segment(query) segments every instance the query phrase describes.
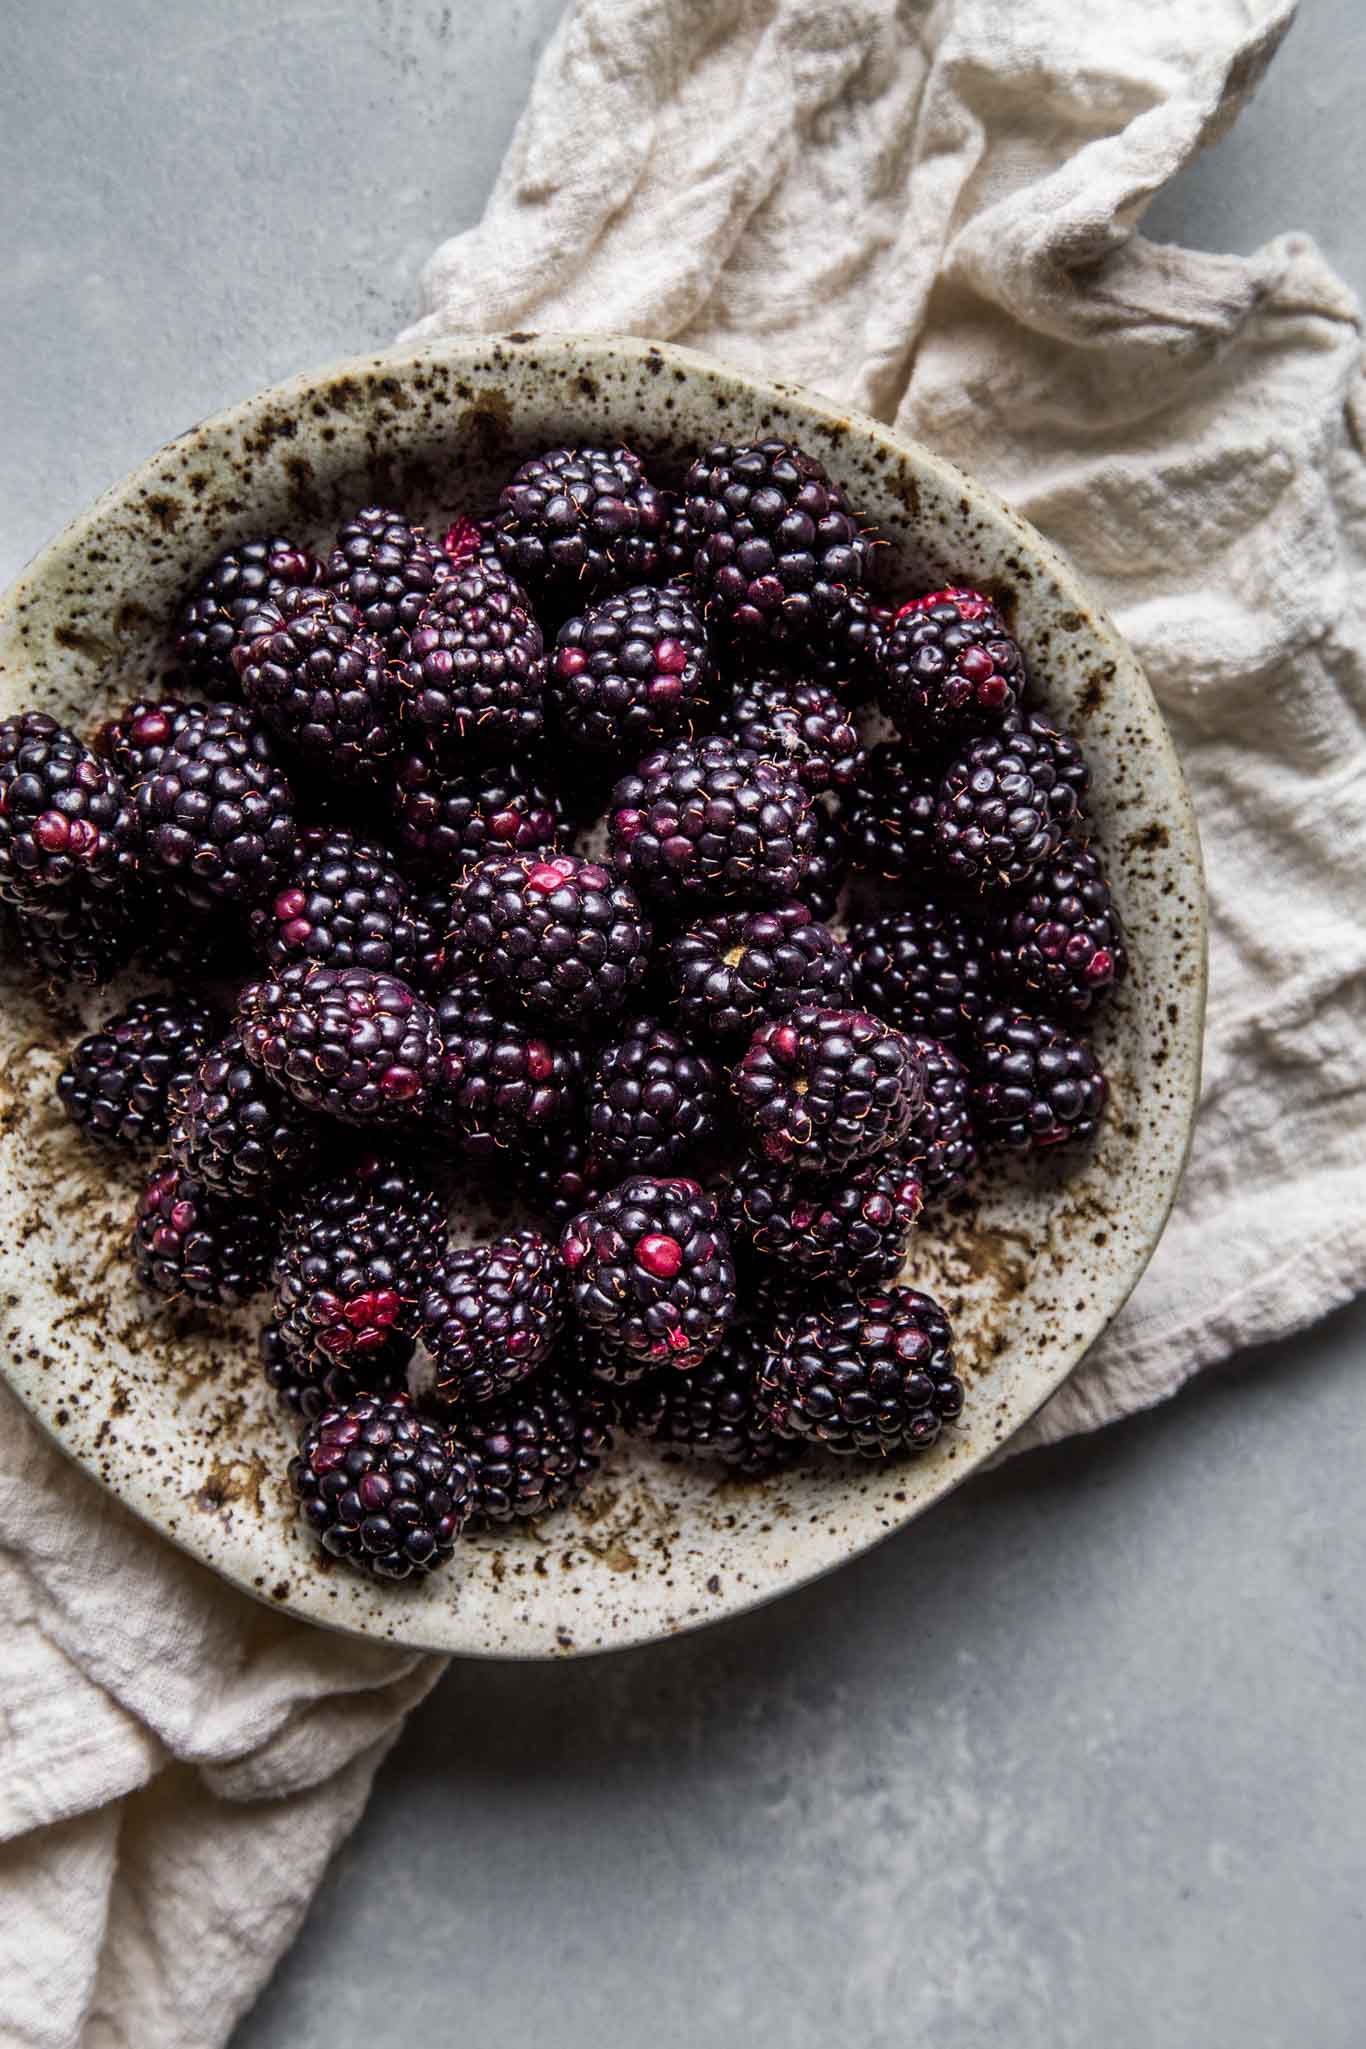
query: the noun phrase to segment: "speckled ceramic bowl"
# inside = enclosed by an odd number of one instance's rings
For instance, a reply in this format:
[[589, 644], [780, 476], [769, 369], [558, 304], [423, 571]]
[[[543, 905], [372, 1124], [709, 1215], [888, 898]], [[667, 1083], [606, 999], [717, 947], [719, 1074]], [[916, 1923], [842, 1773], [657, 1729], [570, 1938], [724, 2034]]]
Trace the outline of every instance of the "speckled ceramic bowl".
[[1039, 694], [1085, 743], [1095, 774], [1095, 813], [1132, 949], [1134, 972], [1099, 1033], [1113, 1100], [1097, 1152], [1069, 1173], [1052, 1163], [995, 1177], [970, 1214], [916, 1240], [907, 1275], [942, 1299], [955, 1319], [968, 1398], [962, 1423], [928, 1454], [906, 1464], [821, 1463], [760, 1484], [625, 1447], [577, 1511], [464, 1543], [453, 1567], [421, 1587], [377, 1588], [321, 1557], [299, 1528], [283, 1477], [291, 1439], [254, 1362], [254, 1316], [178, 1321], [140, 1293], [124, 1255], [135, 1177], [81, 1142], [52, 1097], [65, 1046], [112, 1005], [107, 996], [55, 1015], [22, 975], [6, 969], [0, 1035], [0, 1287], [7, 1377], [24, 1402], [75, 1460], [175, 1543], [249, 1592], [307, 1619], [404, 1644], [493, 1656], [565, 1655], [639, 1642], [708, 1622], [786, 1590], [857, 1554], [925, 1509], [999, 1447], [1071, 1371], [1129, 1294], [1160, 1236], [1181, 1172], [1196, 1100], [1203, 1003], [1204, 908], [1197, 834], [1180, 772], [1155, 704], [1131, 655], [1053, 550], [995, 499], [928, 452], [794, 388], [759, 383], [690, 353], [630, 339], [514, 335], [389, 352], [295, 379], [187, 432], [98, 501], [32, 564], [0, 604], [0, 709], [36, 704], [85, 731], [166, 666], [165, 623], [178, 595], [222, 545], [262, 530], [321, 544], [349, 508], [379, 499], [425, 516], [483, 505], [520, 456], [554, 441], [623, 439], [663, 466], [699, 443], [778, 432], [820, 456], [887, 536], [905, 587], [979, 583], [995, 591], [1028, 655]]

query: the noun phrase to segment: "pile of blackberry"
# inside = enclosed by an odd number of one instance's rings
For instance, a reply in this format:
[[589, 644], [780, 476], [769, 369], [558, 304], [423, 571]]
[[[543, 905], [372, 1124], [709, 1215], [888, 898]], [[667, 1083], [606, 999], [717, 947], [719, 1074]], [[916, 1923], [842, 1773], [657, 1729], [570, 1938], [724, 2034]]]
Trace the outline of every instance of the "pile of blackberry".
[[[886, 1461], [924, 1451], [964, 1407], [948, 1317], [906, 1278], [908, 1250], [994, 1157], [1087, 1145], [1104, 1113], [1106, 1081], [1084, 1037], [1126, 972], [1126, 950], [1088, 814], [1089, 773], [1079, 747], [1031, 701], [1027, 663], [993, 595], [960, 587], [894, 595], [872, 585], [886, 548], [819, 461], [774, 438], [710, 447], [665, 479], [622, 446], [550, 448], [523, 461], [493, 504], [421, 525], [407, 508], [364, 506], [333, 536], [235, 540], [167, 621], [182, 696], [163, 683], [83, 737], [36, 710], [0, 722], [0, 909], [21, 960], [54, 981], [102, 984], [137, 959], [179, 986], [135, 989], [68, 1054], [56, 1094], [84, 1141], [144, 1160], [129, 1249], [145, 1288], [191, 1315], [265, 1296], [260, 1367], [299, 1441], [287, 1474], [322, 1552], [385, 1579], [421, 1578], [453, 1557], [463, 1530], [561, 1510], [593, 1482], [618, 1431], [745, 1483], [825, 1452]], [[482, 1244], [452, 1237], [452, 1203], [473, 1190], [496, 1218]]]

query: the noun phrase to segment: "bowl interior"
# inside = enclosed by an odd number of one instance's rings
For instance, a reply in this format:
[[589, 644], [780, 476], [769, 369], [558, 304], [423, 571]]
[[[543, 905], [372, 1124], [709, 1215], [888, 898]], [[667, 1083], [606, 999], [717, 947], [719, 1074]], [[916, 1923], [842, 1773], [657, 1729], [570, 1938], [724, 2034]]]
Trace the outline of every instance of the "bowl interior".
[[1096, 1035], [1113, 1100], [1094, 1156], [1009, 1169], [916, 1236], [905, 1276], [941, 1299], [955, 1321], [968, 1400], [962, 1423], [929, 1453], [904, 1465], [825, 1461], [764, 1482], [742, 1482], [627, 1446], [578, 1508], [532, 1527], [474, 1537], [427, 1586], [377, 1589], [320, 1556], [298, 1526], [284, 1478], [291, 1438], [254, 1362], [259, 1312], [216, 1318], [166, 1314], [141, 1294], [123, 1252], [138, 1176], [83, 1145], [52, 1097], [65, 1047], [135, 987], [54, 1005], [7, 965], [0, 1033], [0, 1262], [8, 1379], [70, 1455], [180, 1545], [248, 1591], [309, 1619], [406, 1644], [484, 1655], [563, 1655], [634, 1643], [713, 1620], [789, 1588], [867, 1547], [929, 1505], [999, 1446], [1057, 1386], [1122, 1303], [1149, 1257], [1174, 1195], [1194, 1113], [1203, 1004], [1204, 908], [1195, 825], [1169, 739], [1134, 659], [1043, 540], [984, 491], [922, 449], [792, 388], [764, 385], [683, 351], [625, 339], [510, 335], [390, 352], [296, 379], [188, 431], [105, 496], [41, 554], [0, 604], [0, 712], [35, 704], [85, 732], [169, 667], [165, 624], [181, 591], [223, 545], [270, 529], [320, 546], [355, 505], [382, 501], [434, 520], [485, 507], [518, 458], [557, 440], [626, 441], [668, 477], [697, 445], [776, 432], [819, 455], [887, 538], [887, 586], [902, 592], [963, 580], [992, 590], [1028, 654], [1037, 695], [1084, 743], [1094, 771], [1094, 815], [1133, 956], [1133, 973]]

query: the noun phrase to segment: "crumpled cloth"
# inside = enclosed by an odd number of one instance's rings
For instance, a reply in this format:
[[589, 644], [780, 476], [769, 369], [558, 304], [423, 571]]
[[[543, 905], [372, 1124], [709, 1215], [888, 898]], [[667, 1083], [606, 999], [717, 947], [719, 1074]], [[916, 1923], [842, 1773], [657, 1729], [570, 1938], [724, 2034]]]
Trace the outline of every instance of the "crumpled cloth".
[[[1366, 1264], [1366, 1102], [1353, 1030], [1363, 1015], [1363, 527], [1359, 310], [1310, 245], [1288, 236], [1245, 261], [1153, 247], [1134, 232], [1144, 201], [1238, 111], [1289, 22], [1290, 0], [1092, 0], [1082, 30], [1072, 0], [582, 0], [554, 36], [484, 222], [432, 259], [419, 332], [558, 325], [678, 337], [738, 362], [801, 380], [916, 433], [997, 487], [1069, 552], [1140, 652], [1181, 746], [1202, 818], [1214, 914], [1207, 1093], [1179, 1213], [1133, 1303], [1034, 1431], [1055, 1436], [1160, 1398], [1203, 1362], [1310, 1320], [1352, 1289]], [[292, 1935], [329, 1856], [359, 1814], [379, 1759], [441, 1665], [311, 1630], [246, 1601], [161, 1543], [52, 1450], [0, 1390], [0, 2038], [20, 2049], [211, 2049], [224, 2041]]]

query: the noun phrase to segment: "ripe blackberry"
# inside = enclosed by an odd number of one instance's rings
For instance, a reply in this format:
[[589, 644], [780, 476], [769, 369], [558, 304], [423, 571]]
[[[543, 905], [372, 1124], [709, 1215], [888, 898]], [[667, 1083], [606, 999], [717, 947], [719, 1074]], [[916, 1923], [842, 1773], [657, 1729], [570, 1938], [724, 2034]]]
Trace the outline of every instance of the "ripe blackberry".
[[935, 859], [934, 828], [939, 784], [921, 760], [897, 742], [882, 742], [869, 751], [863, 771], [845, 799], [844, 819], [849, 857], [855, 867], [893, 880], [914, 879], [933, 870]]
[[988, 976], [986, 946], [956, 907], [940, 899], [925, 899], [850, 925], [846, 942], [853, 961], [854, 999], [863, 1007], [904, 1032], [969, 1048], [973, 1027], [987, 1001]]
[[667, 1448], [717, 1460], [731, 1471], [746, 1477], [760, 1477], [788, 1467], [803, 1454], [799, 1441], [779, 1437], [756, 1400], [758, 1373], [771, 1341], [754, 1321], [731, 1325], [700, 1366], [686, 1374], [660, 1371], [618, 1391], [615, 1410], [624, 1430]]
[[908, 1153], [915, 1172], [922, 1178], [926, 1201], [942, 1200], [960, 1192], [979, 1161], [971, 1105], [971, 1075], [968, 1066], [947, 1046], [937, 1040], [913, 1033], [911, 1039], [925, 1071], [925, 1099], [912, 1125]]
[[605, 592], [657, 580], [668, 512], [666, 497], [650, 483], [637, 456], [621, 446], [608, 449], [558, 447], [522, 462], [500, 494], [494, 525], [495, 545], [508, 572], [549, 603], [571, 605]]
[[389, 658], [400, 658], [406, 653], [408, 638], [438, 583], [451, 573], [452, 559], [424, 530], [388, 508], [371, 506], [358, 511], [341, 529], [324, 571], [325, 582], [358, 614], [365, 633], [375, 638]]
[[790, 771], [718, 736], [652, 753], [617, 783], [610, 798], [609, 835], [615, 865], [647, 901], [666, 906], [735, 902], [770, 903], [795, 896], [817, 841], [810, 797]]
[[189, 1077], [202, 1054], [223, 1026], [214, 1008], [191, 995], [179, 994], [164, 998], [136, 998], [75, 1046], [57, 1083], [57, 1094], [72, 1121], [89, 1135], [105, 1142], [134, 1147], [164, 1141], [168, 1124], [168, 1095], [174, 1085]]
[[952, 1333], [943, 1311], [930, 1297], [908, 1288], [896, 1287], [861, 1298], [835, 1296], [799, 1315], [782, 1343], [764, 1358], [757, 1387], [760, 1406], [778, 1433], [817, 1442], [829, 1452], [875, 1458], [925, 1449], [939, 1437], [943, 1424], [961, 1414], [965, 1391], [956, 1375]]
[[320, 1370], [342, 1363], [368, 1388], [392, 1384], [407, 1364], [418, 1329], [420, 1301], [443, 1249], [445, 1206], [430, 1181], [381, 1161], [370, 1159], [306, 1190], [284, 1217], [274, 1268], [276, 1289], [275, 1320], [285, 1343]]
[[598, 753], [638, 755], [705, 722], [716, 680], [702, 617], [685, 593], [675, 587], [642, 585], [605, 599], [562, 625], [548, 673], [547, 691], [561, 732], [571, 746]]
[[565, 816], [560, 796], [545, 787], [541, 768], [512, 761], [473, 767], [459, 776], [444, 775], [429, 755], [417, 751], [406, 754], [399, 766], [393, 796], [395, 824], [404, 862], [413, 872], [436, 877], [455, 876], [472, 863], [495, 854], [539, 855], [556, 853], [565, 834]]
[[315, 583], [320, 567], [310, 555], [287, 539], [278, 538], [250, 540], [221, 553], [184, 605], [178, 617], [175, 650], [177, 660], [195, 684], [219, 696], [236, 688], [236, 674], [232, 662], [240, 625], [266, 602], [279, 599], [286, 591]]
[[440, 1079], [430, 1109], [436, 1127], [458, 1138], [464, 1155], [485, 1165], [511, 1149], [520, 1157], [533, 1139], [565, 1126], [582, 1097], [583, 1055], [573, 1043], [553, 1043], [527, 1024], [502, 1019], [489, 1007], [482, 985], [469, 979], [451, 985], [436, 1001], [435, 1014], [443, 1051]]
[[536, 1019], [557, 1020], [577, 1030], [619, 1011], [641, 989], [647, 969], [650, 929], [633, 890], [603, 867], [570, 854], [541, 859], [493, 857], [468, 869], [454, 895], [452, 971], [478, 973], [492, 998]]
[[684, 485], [687, 513], [696, 538], [694, 584], [709, 620], [731, 639], [817, 647], [837, 640], [849, 617], [852, 590], [867, 583], [870, 546], [842, 492], [818, 462], [790, 444], [772, 439], [746, 446], [716, 445], [694, 461]]
[[455, 566], [437, 587], [409, 637], [407, 654], [391, 672], [402, 721], [411, 740], [454, 769], [464, 768], [469, 750], [502, 754], [536, 745], [542, 733], [545, 663], [542, 633], [519, 586], [475, 561]]
[[803, 650], [792, 657], [795, 672], [801, 679], [827, 686], [846, 702], [855, 703], [876, 694], [883, 648], [894, 619], [894, 611], [863, 589], [850, 590], [842, 617], [820, 650]]
[[579, 1326], [597, 1356], [595, 1372], [625, 1384], [653, 1367], [667, 1366], [684, 1372], [696, 1366], [718, 1341], [735, 1312], [735, 1282], [728, 1235], [720, 1223], [715, 1203], [692, 1180], [633, 1176], [600, 1197], [566, 1226], [559, 1245]]
[[108, 762], [95, 755], [77, 736], [43, 713], [30, 710], [0, 722], [0, 900], [22, 911], [60, 911], [74, 892], [127, 892], [136, 873], [140, 836], [136, 814], [125, 789]]
[[494, 1524], [540, 1515], [567, 1505], [581, 1494], [599, 1469], [603, 1455], [611, 1448], [609, 1405], [604, 1395], [588, 1384], [578, 1384], [552, 1366], [498, 1400], [467, 1412], [459, 1424], [459, 1443], [471, 1462], [475, 1489], [475, 1517]]
[[266, 1284], [274, 1242], [274, 1220], [261, 1208], [211, 1191], [178, 1165], [166, 1163], [152, 1175], [141, 1198], [130, 1248], [143, 1283], [169, 1298], [188, 1297], [192, 1302], [235, 1304], [250, 1298]]
[[793, 901], [768, 910], [721, 913], [690, 926], [667, 943], [658, 956], [662, 984], [671, 1007], [684, 1029], [722, 1047], [739, 1047], [764, 1020], [782, 1017], [796, 1007], [842, 1008], [849, 1004], [854, 976], [849, 953], [824, 923], [817, 921], [805, 904]]
[[982, 890], [1017, 888], [1054, 855], [1077, 814], [1076, 794], [1068, 782], [1060, 781], [1051, 747], [1021, 730], [1007, 735], [977, 740], [949, 766], [940, 785], [935, 811], [934, 846], [940, 865], [955, 882]]
[[184, 1170], [216, 1192], [257, 1198], [304, 1173], [315, 1162], [323, 1140], [319, 1125], [246, 1058], [239, 1035], [234, 1031], [204, 1052], [178, 1084], [170, 1100], [169, 1153]]
[[199, 701], [168, 698], [159, 700], [137, 700], [125, 707], [116, 718], [99, 726], [92, 743], [95, 752], [109, 761], [130, 792], [137, 781], [156, 769], [168, 746], [172, 744], [186, 724], [206, 713], [208, 706]]
[[250, 936], [259, 954], [275, 973], [299, 962], [339, 969], [362, 967], [410, 981], [416, 969], [418, 934], [410, 908], [407, 886], [387, 848], [343, 828], [312, 827], [300, 834], [297, 854], [281, 889], [269, 903], [254, 907], [250, 917]]
[[837, 1279], [854, 1286], [877, 1286], [895, 1278], [904, 1260], [907, 1238], [923, 1206], [925, 1190], [919, 1168], [902, 1155], [852, 1168], [836, 1179], [814, 1182], [753, 1159], [739, 1163], [721, 1199], [721, 1211], [735, 1241], [815, 1282]]
[[867, 761], [850, 711], [830, 684], [799, 679], [770, 667], [741, 682], [719, 719], [719, 729], [740, 745], [789, 769], [811, 794], [854, 785]]
[[245, 698], [272, 732], [295, 749], [308, 768], [350, 785], [376, 785], [384, 776], [397, 745], [397, 712], [388, 682], [384, 643], [364, 627], [361, 612], [336, 595], [307, 590], [291, 593], [243, 622], [234, 658]]
[[218, 900], [251, 904], [277, 887], [296, 849], [294, 798], [263, 726], [247, 709], [228, 703], [215, 703], [184, 723], [153, 771], [137, 784], [135, 796], [144, 835], [144, 856], [149, 872], [165, 880], [203, 909]]
[[924, 1071], [906, 1036], [863, 1012], [802, 1007], [781, 1020], [760, 1026], [733, 1073], [733, 1085], [744, 1117], [752, 1128], [752, 1144], [765, 1158], [802, 1173], [836, 1175], [861, 1160], [887, 1153], [901, 1145], [924, 1098]]
[[452, 1409], [501, 1399], [546, 1361], [558, 1338], [564, 1321], [564, 1280], [554, 1250], [539, 1233], [525, 1229], [486, 1244], [448, 1250], [428, 1274], [418, 1302], [418, 1332], [435, 1365], [434, 1398]]
[[383, 1127], [414, 1121], [426, 1114], [440, 1079], [442, 1047], [432, 1010], [403, 980], [363, 968], [293, 967], [276, 980], [249, 985], [241, 994], [237, 1023], [248, 1057], [305, 1107], [352, 1124]]
[[131, 961], [147, 935], [144, 897], [90, 891], [77, 884], [65, 890], [54, 890], [41, 912], [14, 910], [9, 917], [18, 953], [36, 974], [60, 984], [74, 981], [92, 987], [102, 986]]
[[990, 931], [990, 966], [999, 987], [1022, 1000], [1081, 1019], [1098, 1011], [1127, 973], [1126, 951], [1103, 868], [1094, 851], [1067, 838], [1057, 853], [1037, 870], [1025, 893], [1004, 903]]
[[1082, 748], [1051, 716], [1043, 712], [1017, 713], [1007, 720], [1003, 730], [1004, 735], [1022, 733], [1046, 748], [1051, 757], [1057, 784], [1071, 790], [1075, 798], [1074, 820], [1081, 821], [1084, 817], [1091, 786], [1090, 768]]
[[1089, 1144], [1096, 1134], [1108, 1093], [1105, 1077], [1087, 1046], [1048, 1020], [1019, 1010], [995, 1009], [981, 1020], [972, 1072], [971, 1109], [981, 1140], [988, 1145], [1018, 1150]]
[[1000, 729], [1021, 704], [1028, 684], [1023, 656], [991, 600], [977, 591], [946, 588], [901, 606], [884, 644], [880, 667], [880, 696], [883, 707], [900, 732], [918, 747], [932, 747]]
[[417, 1415], [406, 1395], [362, 1395], [344, 1408], [328, 1410], [304, 1431], [288, 1472], [304, 1521], [325, 1551], [381, 1579], [396, 1580], [425, 1575], [448, 1561], [475, 1503], [471, 1463], [443, 1429]]
[[816, 829], [814, 846], [809, 863], [798, 885], [798, 896], [818, 920], [829, 924], [838, 913], [849, 871], [848, 833], [841, 810], [824, 801], [813, 804], [812, 817]]
[[599, 1182], [614, 1180], [627, 1173], [660, 1173], [698, 1158], [717, 1131], [721, 1077], [713, 1063], [654, 1017], [638, 1014], [614, 1037], [598, 1048], [588, 1079], [588, 1157]]

